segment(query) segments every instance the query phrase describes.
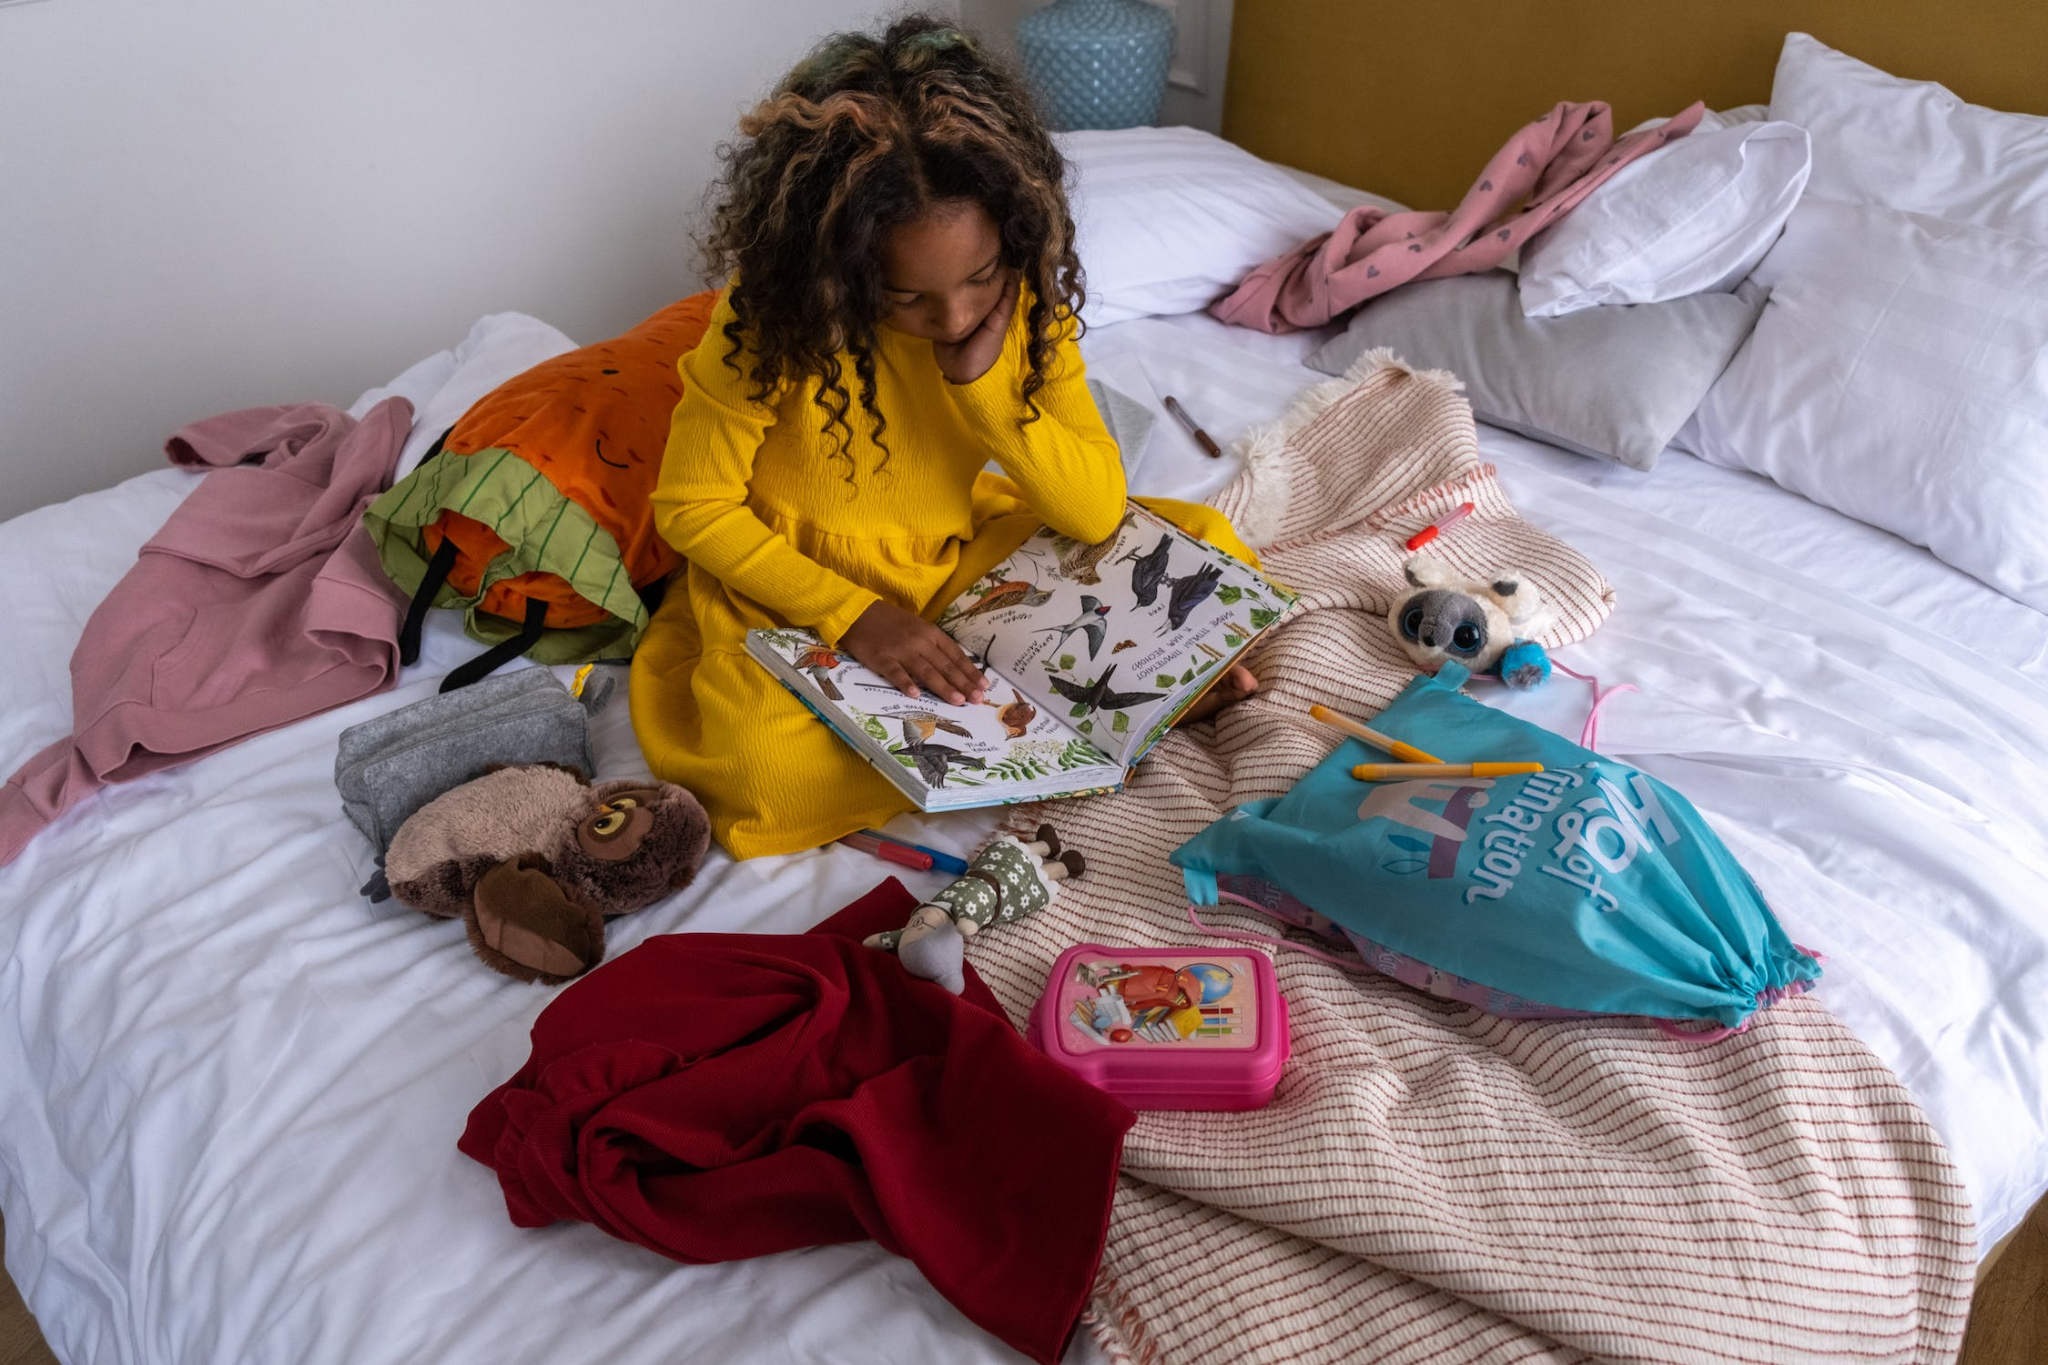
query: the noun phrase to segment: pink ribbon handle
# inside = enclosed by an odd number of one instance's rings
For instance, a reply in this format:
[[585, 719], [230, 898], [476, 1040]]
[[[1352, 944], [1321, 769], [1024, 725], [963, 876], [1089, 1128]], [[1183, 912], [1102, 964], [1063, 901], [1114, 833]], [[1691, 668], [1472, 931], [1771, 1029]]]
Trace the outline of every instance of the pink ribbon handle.
[[1598, 727], [1601, 714], [1607, 703], [1620, 694], [1640, 691], [1633, 683], [1622, 683], [1603, 689], [1597, 676], [1578, 672], [1552, 657], [1551, 663], [1554, 669], [1576, 679], [1589, 683], [1594, 693], [1594, 699], [1581, 733], [1580, 747], [1597, 752]]

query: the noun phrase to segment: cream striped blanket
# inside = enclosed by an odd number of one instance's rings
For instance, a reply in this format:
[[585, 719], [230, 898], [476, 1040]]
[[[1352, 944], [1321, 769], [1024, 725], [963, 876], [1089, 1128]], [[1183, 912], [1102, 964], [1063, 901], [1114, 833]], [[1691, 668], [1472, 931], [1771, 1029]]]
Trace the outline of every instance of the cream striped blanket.
[[[1899, 1080], [1812, 997], [1776, 1005], [1746, 1034], [1703, 1049], [1668, 1040], [1640, 1020], [1512, 1023], [1283, 951], [1275, 959], [1293, 1025], [1293, 1055], [1272, 1106], [1249, 1114], [1150, 1113], [1132, 1129], [1095, 1302], [1094, 1329], [1114, 1357], [1146, 1362], [1950, 1361], [1959, 1350], [1973, 1278], [1973, 1219], [1949, 1155]], [[1611, 588], [1582, 556], [1519, 520], [1479, 452], [1468, 408], [1448, 374], [1414, 372], [1380, 352], [1342, 379], [1310, 390], [1288, 417], [1252, 442], [1246, 474], [1216, 500], [1262, 549], [1269, 571], [1305, 596], [1298, 615], [1268, 637], [1254, 663], [1262, 691], [1209, 728], [1177, 731], [1120, 796], [1061, 804], [1062, 837], [1089, 855], [1091, 871], [1039, 916], [972, 939], [971, 961], [1022, 1020], [1058, 953], [1077, 941], [1134, 944], [1196, 941], [1168, 852], [1236, 803], [1280, 793], [1330, 750], [1333, 737], [1301, 714], [1314, 701], [1365, 716], [1388, 702], [1411, 674], [1382, 619], [1401, 581], [1402, 538], [1464, 500], [1477, 512], [1431, 551], [1475, 576], [1514, 566], [1536, 580], [1561, 614], [1545, 642], [1560, 645], [1588, 634], [1611, 609]], [[1204, 917], [1234, 928], [1270, 929], [1250, 914], [1216, 909]]]

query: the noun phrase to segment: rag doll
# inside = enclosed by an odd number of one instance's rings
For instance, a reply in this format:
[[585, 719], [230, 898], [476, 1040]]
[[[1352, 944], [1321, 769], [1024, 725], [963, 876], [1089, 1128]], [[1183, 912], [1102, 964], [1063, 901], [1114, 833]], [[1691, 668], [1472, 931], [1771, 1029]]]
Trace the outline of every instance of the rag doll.
[[1484, 581], [1466, 579], [1439, 560], [1418, 553], [1408, 560], [1403, 570], [1412, 590], [1396, 597], [1387, 619], [1402, 647], [1420, 671], [1434, 675], [1445, 662], [1455, 660], [1474, 674], [1495, 673], [1510, 687], [1524, 689], [1540, 686], [1551, 674], [1551, 665], [1544, 647], [1531, 638], [1548, 624], [1552, 616], [1537, 587], [1517, 571], [1503, 571]]
[[589, 784], [579, 773], [550, 764], [500, 768], [456, 787], [423, 806], [400, 826], [368, 891], [374, 901], [389, 897], [427, 914], [464, 920], [475, 953], [490, 967], [521, 980], [553, 984], [578, 976], [603, 959], [606, 918], [642, 908], [693, 879], [710, 842], [708, 817], [692, 794], [680, 787], [650, 779]]
[[869, 947], [894, 952], [912, 975], [936, 982], [957, 995], [964, 990], [964, 939], [991, 925], [1023, 918], [1051, 903], [1058, 881], [1083, 874], [1086, 865], [1079, 852], [1063, 849], [1053, 827], [1041, 824], [1030, 843], [1008, 835], [997, 836], [974, 857], [968, 871], [916, 907], [903, 928], [872, 935], [863, 941]]

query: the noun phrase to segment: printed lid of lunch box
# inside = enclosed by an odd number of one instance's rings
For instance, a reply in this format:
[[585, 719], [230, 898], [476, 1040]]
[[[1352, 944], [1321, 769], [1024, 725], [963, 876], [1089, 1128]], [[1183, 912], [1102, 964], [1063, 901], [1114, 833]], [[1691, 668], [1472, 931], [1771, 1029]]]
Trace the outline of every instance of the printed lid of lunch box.
[[1263, 1021], [1256, 969], [1265, 959], [1250, 954], [1189, 949], [1118, 949], [1090, 946], [1086, 951], [1062, 957], [1067, 969], [1056, 983], [1050, 1016], [1060, 1051], [1077, 1056], [1110, 1049], [1195, 1051], [1252, 1050], [1258, 1047]]

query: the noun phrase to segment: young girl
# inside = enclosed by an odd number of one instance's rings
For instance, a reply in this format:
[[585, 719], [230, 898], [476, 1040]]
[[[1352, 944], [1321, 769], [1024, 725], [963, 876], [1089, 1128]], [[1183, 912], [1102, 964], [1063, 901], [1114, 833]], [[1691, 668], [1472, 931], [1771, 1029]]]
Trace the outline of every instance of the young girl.
[[[982, 701], [987, 683], [962, 649], [928, 619], [1041, 525], [1091, 543], [1117, 532], [1127, 497], [1120, 456], [1089, 396], [1075, 339], [1082, 288], [1059, 156], [1019, 82], [957, 29], [919, 16], [896, 22], [880, 38], [850, 33], [829, 38], [740, 123], [741, 141], [730, 147], [706, 246], [713, 273], [730, 281], [702, 343], [679, 364], [684, 382], [654, 503], [656, 526], [688, 561], [640, 643], [630, 679], [634, 726], [653, 771], [697, 793], [723, 846], [740, 858], [811, 848], [909, 809], [907, 801], [744, 652], [749, 628], [803, 626], [916, 697], [927, 691], [953, 702]], [[1252, 558], [1219, 514], [1197, 505], [1150, 501], [1155, 511], [1239, 557]], [[1194, 718], [1248, 694], [1257, 684], [1234, 668]], [[1008, 478], [982, 472], [992, 458]]]

